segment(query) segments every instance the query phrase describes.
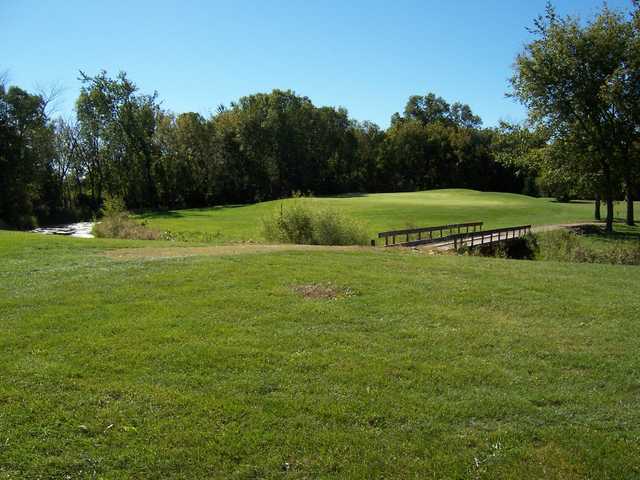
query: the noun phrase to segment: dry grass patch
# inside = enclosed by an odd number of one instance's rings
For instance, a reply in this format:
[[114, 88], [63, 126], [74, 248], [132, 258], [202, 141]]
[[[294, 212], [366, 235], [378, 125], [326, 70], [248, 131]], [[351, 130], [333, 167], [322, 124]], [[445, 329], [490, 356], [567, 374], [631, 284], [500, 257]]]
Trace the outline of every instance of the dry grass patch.
[[347, 298], [356, 295], [354, 291], [348, 287], [341, 287], [331, 283], [313, 283], [311, 284], [297, 285], [292, 287], [293, 291], [306, 299], [335, 300], [342, 298]]
[[290, 251], [307, 251], [355, 252], [374, 251], [374, 248], [353, 246], [324, 246], [287, 244], [281, 245], [259, 244], [234, 244], [232, 245], [194, 247], [150, 247], [122, 248], [105, 251], [104, 255], [117, 260], [156, 259], [196, 256], [216, 256], [271, 253]]

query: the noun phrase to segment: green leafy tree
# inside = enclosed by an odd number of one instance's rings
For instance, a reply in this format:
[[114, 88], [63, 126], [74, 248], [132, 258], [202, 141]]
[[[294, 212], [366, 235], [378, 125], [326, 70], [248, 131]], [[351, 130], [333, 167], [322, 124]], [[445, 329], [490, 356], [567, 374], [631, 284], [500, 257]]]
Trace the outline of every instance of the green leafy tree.
[[[448, 125], [455, 125], [460, 127], [473, 128], [479, 128], [482, 124], [480, 117], [474, 114], [468, 105], [457, 102], [451, 105], [444, 99], [432, 93], [422, 96], [411, 96], [406, 104], [404, 112], [404, 118], [416, 120], [424, 124], [442, 123]], [[396, 121], [402, 117], [395, 117]]]
[[618, 130], [615, 135], [619, 138], [620, 144], [619, 148], [623, 163], [622, 168], [627, 206], [627, 214], [626, 219], [628, 225], [634, 225], [634, 206], [633, 202], [638, 185], [638, 178], [640, 174], [640, 3], [634, 1], [635, 8], [630, 21], [626, 22], [624, 18], [619, 18], [621, 25], [616, 32], [620, 31], [627, 38], [622, 60], [615, 71], [607, 80], [606, 86], [602, 90], [603, 99], [611, 104], [610, 114], [618, 120]]
[[137, 94], [137, 86], [127, 78], [126, 73], [121, 73], [114, 79], [110, 78], [104, 71], [93, 77], [80, 73], [83, 86], [76, 104], [77, 115], [83, 141], [86, 145], [87, 165], [87, 172], [94, 200], [100, 201], [105, 194], [124, 198], [129, 208], [155, 206], [157, 201], [153, 172], [156, 156], [154, 136], [159, 108], [156, 100], [157, 94], [145, 95]]
[[0, 218], [9, 223], [24, 228], [31, 227], [40, 220], [46, 220], [53, 215], [60, 202], [60, 193], [52, 171], [51, 160], [53, 156], [53, 132], [45, 111], [46, 103], [41, 96], [31, 94], [15, 86], [7, 88], [0, 84]]
[[617, 110], [610, 94], [611, 82], [627, 60], [628, 48], [632, 35], [631, 24], [623, 15], [612, 11], [605, 6], [598, 16], [585, 24], [573, 17], [559, 18], [549, 4], [545, 16], [536, 19], [532, 32], [536, 37], [516, 59], [515, 73], [512, 79], [513, 95], [528, 107], [531, 124], [547, 129], [551, 141], [571, 141], [573, 151], [578, 151], [581, 162], [577, 163], [568, 155], [561, 156], [566, 162], [558, 164], [565, 172], [575, 171], [582, 177], [599, 178], [607, 205], [607, 230], [611, 232], [613, 221], [613, 202], [619, 191], [618, 187], [628, 159], [625, 149], [628, 122]]

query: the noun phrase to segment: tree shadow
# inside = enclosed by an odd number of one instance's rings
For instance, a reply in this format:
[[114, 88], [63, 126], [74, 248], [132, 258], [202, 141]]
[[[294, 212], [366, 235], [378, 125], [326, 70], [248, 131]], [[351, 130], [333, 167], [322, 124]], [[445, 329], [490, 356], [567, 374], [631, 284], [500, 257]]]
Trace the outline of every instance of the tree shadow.
[[246, 204], [230, 204], [228, 205], [219, 205], [208, 207], [192, 208], [181, 210], [159, 210], [136, 212], [137, 216], [142, 219], [171, 219], [184, 218], [193, 215], [194, 212], [203, 213], [207, 213], [213, 211], [220, 211], [250, 206]]
[[353, 198], [366, 197], [370, 195], [369, 193], [361, 193], [355, 192], [353, 193], [335, 194], [331, 195], [327, 195], [319, 197], [317, 198]]
[[622, 222], [616, 222], [614, 225], [614, 231], [611, 233], [606, 233], [604, 225], [584, 225], [571, 229], [575, 232], [581, 235], [596, 237], [602, 240], [614, 242], [622, 240], [625, 241], [640, 241], [640, 227], [636, 226], [634, 227], [628, 226]]
[[566, 204], [566, 205], [573, 204], [592, 204], [595, 202], [592, 200], [579, 200], [561, 201], [557, 199], [553, 199], [552, 198], [551, 203]]

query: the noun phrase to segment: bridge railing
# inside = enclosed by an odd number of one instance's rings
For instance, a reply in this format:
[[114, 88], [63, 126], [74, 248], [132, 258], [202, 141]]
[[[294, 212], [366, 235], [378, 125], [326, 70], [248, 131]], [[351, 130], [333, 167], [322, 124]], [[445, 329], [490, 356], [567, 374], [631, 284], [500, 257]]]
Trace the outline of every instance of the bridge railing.
[[[434, 243], [440, 243], [452, 239], [454, 235], [475, 233], [482, 230], [483, 222], [470, 222], [466, 223], [450, 224], [445, 225], [426, 227], [379, 232], [378, 239], [384, 238], [384, 247], [399, 246], [413, 246]], [[375, 247], [375, 239], [372, 243]]]
[[482, 231], [475, 233], [462, 233], [458, 235], [452, 235], [451, 241], [456, 249], [464, 247], [470, 247], [481, 246], [487, 244], [495, 243], [524, 236], [531, 232], [531, 225], [522, 225], [520, 226], [508, 227]]
[[[471, 223], [453, 224], [431, 227], [380, 232], [377, 238], [385, 238], [385, 247], [396, 247], [401, 246], [406, 247], [430, 244], [436, 244], [440, 246], [452, 246], [456, 249], [463, 247], [475, 247], [521, 237], [531, 232], [531, 225], [524, 225], [486, 230], [482, 230], [483, 222], [469, 222]], [[397, 242], [398, 237], [405, 237]]]

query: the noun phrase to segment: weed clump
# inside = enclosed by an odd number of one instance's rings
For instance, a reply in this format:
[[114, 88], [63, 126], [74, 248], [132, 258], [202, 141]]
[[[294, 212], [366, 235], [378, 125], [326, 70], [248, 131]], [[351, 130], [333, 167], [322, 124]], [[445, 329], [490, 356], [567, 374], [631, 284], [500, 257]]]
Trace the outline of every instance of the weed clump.
[[94, 226], [93, 231], [95, 237], [146, 240], [156, 240], [162, 238], [162, 233], [158, 231], [151, 229], [131, 218], [122, 199], [116, 197], [112, 197], [105, 200], [102, 212], [102, 220]]
[[365, 245], [369, 239], [364, 225], [334, 209], [326, 208], [319, 208], [306, 202], [296, 200], [286, 205], [281, 205], [281, 209], [263, 221], [263, 231], [266, 239], [272, 242], [316, 245]]
[[624, 265], [640, 265], [640, 242], [617, 241], [610, 245], [599, 247], [587, 244], [580, 235], [570, 230], [558, 230], [538, 235], [538, 248], [535, 259], [543, 260], [582, 263], [602, 263]]
[[336, 300], [342, 298], [348, 298], [354, 296], [355, 293], [352, 289], [339, 287], [331, 283], [315, 283], [311, 284], [297, 285], [292, 287], [293, 291], [306, 299], [327, 300]]

